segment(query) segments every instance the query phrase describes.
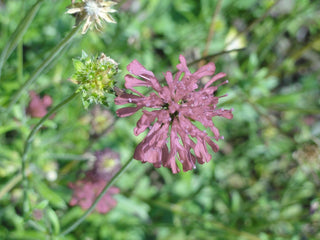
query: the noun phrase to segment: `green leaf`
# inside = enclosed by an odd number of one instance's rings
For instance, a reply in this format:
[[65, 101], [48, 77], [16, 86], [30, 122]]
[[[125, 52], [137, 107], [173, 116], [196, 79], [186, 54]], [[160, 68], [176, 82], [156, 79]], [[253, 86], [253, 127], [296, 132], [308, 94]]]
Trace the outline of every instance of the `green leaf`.
[[82, 52], [81, 59], [84, 59], [88, 57], [88, 55], [83, 49]]
[[60, 232], [60, 226], [59, 219], [55, 211], [50, 208], [48, 209], [47, 210], [48, 217], [53, 227], [53, 231], [55, 234], [59, 234]]
[[73, 64], [76, 72], [81, 71], [85, 66], [83, 62], [82, 64], [82, 61], [78, 59], [73, 59]]
[[4, 64], [23, 37], [25, 33], [26, 32], [39, 9], [41, 4], [43, 0], [38, 0], [33, 6], [27, 13], [27, 14], [21, 21], [17, 27], [15, 31], [11, 36], [10, 40], [7, 43], [7, 44], [3, 50], [0, 57], [0, 78], [1, 76], [1, 71]]
[[51, 205], [58, 208], [66, 208], [66, 204], [64, 200], [57, 194], [52, 190], [45, 184], [39, 181], [40, 182], [36, 182], [35, 187], [42, 197], [48, 200]]
[[44, 200], [42, 201], [34, 207], [36, 208], [34, 209], [44, 209], [49, 203], [49, 201], [48, 200]]

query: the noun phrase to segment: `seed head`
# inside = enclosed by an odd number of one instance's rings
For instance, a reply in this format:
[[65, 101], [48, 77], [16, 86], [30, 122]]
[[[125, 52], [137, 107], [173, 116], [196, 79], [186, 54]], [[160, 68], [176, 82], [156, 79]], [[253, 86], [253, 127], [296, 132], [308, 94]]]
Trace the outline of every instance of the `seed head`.
[[102, 26], [101, 20], [111, 23], [117, 23], [110, 14], [117, 11], [111, 7], [117, 3], [112, 1], [96, 0], [82, 0], [82, 2], [75, 3], [72, 0], [72, 4], [68, 7], [67, 14], [72, 14], [76, 19], [76, 25], [80, 24], [82, 21], [86, 21], [82, 29], [82, 34], [85, 34], [91, 25], [93, 24], [98, 31]]

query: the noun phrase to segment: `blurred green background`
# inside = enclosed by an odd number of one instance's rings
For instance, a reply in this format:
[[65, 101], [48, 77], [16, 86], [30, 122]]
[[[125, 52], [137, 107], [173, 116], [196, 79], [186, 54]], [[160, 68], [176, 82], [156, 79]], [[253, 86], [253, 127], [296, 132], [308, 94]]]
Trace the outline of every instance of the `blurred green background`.
[[[222, 240], [293, 240], [320, 239], [320, 87], [320, 1], [306, 0], [126, 0], [115, 6], [118, 12], [113, 14], [118, 24], [105, 24], [102, 32], [90, 31], [85, 35], [79, 34], [29, 89], [41, 95], [50, 95], [55, 105], [74, 92], [76, 86], [67, 79], [74, 73], [72, 59], [80, 57], [83, 49], [90, 55], [97, 56], [102, 52], [119, 62], [118, 86], [122, 88], [127, 64], [135, 58], [162, 80], [164, 71], [174, 70], [180, 54], [185, 56], [190, 63], [203, 57], [229, 50], [243, 48], [239, 50], [205, 59], [216, 63], [217, 72], [226, 72], [230, 83], [219, 89], [218, 95], [229, 94], [221, 100], [220, 107], [235, 108], [233, 120], [213, 119], [225, 139], [218, 142], [220, 150], [209, 163], [197, 166], [196, 170], [174, 175], [166, 168], [155, 169], [151, 164], [143, 164], [136, 160], [115, 185], [121, 189], [116, 197], [118, 205], [107, 214], [92, 213], [75, 231], [64, 237], [52, 237], [81, 216], [84, 211], [79, 207], [72, 207], [68, 204], [72, 193], [67, 183], [76, 181], [81, 173], [89, 168], [90, 153], [107, 148], [119, 152], [123, 163], [131, 156], [135, 146], [144, 136], [135, 137], [132, 132], [140, 114], [123, 119], [105, 118], [106, 122], [114, 121], [111, 131], [97, 138], [92, 138], [92, 111], [83, 109], [80, 98], [75, 100], [53, 118], [49, 120], [36, 136], [30, 153], [28, 166], [29, 194], [33, 209], [40, 209], [44, 199], [50, 203], [40, 210], [45, 214], [39, 221], [35, 219], [24, 226], [22, 215], [22, 193], [20, 167], [23, 144], [31, 129], [39, 121], [25, 114], [30, 97], [26, 91], [0, 127], [0, 239], [112, 239], [199, 240], [203, 239]], [[32, 72], [71, 29], [74, 23], [73, 17], [64, 13], [71, 1], [45, 0], [30, 27], [24, 36], [23, 41], [5, 63], [0, 81], [0, 106], [5, 107], [11, 97]], [[34, 0], [7, 1], [1, 0], [0, 5], [0, 50], [4, 47], [20, 21], [34, 3]], [[110, 99], [110, 110], [113, 115], [116, 108]], [[196, 70], [199, 65], [194, 63], [190, 69]]]

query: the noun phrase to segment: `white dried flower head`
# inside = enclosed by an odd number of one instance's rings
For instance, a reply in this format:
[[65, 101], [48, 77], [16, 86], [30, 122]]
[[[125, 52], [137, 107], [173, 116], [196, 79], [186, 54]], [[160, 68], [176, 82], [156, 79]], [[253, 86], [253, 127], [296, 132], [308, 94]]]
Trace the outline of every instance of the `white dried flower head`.
[[82, 2], [76, 2], [72, 1], [72, 4], [68, 7], [67, 14], [72, 14], [76, 19], [76, 25], [80, 24], [80, 22], [85, 21], [84, 25], [82, 29], [82, 34], [85, 34], [91, 25], [93, 24], [98, 31], [102, 26], [102, 20], [111, 23], [117, 23], [110, 14], [117, 11], [111, 7], [118, 3], [113, 1], [95, 0], [82, 0]]

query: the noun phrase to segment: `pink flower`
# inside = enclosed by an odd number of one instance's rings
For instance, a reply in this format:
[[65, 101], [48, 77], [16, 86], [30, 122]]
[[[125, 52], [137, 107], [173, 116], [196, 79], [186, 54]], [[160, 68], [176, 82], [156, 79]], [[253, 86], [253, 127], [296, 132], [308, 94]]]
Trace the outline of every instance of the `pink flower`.
[[[110, 181], [117, 171], [121, 168], [119, 154], [110, 150], [111, 149], [106, 149], [102, 151], [98, 151], [95, 153], [96, 159], [94, 163], [93, 168], [87, 171], [84, 178], [73, 183], [69, 183], [69, 187], [73, 189], [73, 193], [72, 198], [69, 203], [72, 206], [79, 205], [82, 209], [86, 210], [90, 207], [106, 185]], [[106, 193], [101, 199], [98, 203], [96, 207], [96, 211], [100, 213], [106, 213], [116, 206], [117, 202], [113, 197], [113, 195], [119, 193], [119, 189], [115, 187], [110, 187]]]
[[30, 91], [29, 94], [31, 99], [26, 111], [28, 115], [29, 115], [34, 118], [40, 118], [44, 117], [47, 113], [47, 108], [51, 106], [52, 104], [52, 99], [50, 96], [46, 95], [42, 98], [33, 91]]
[[118, 153], [107, 148], [103, 150], [95, 152], [94, 156], [95, 155], [96, 159], [93, 165], [92, 169], [86, 172], [86, 176], [92, 179], [92, 181], [97, 181], [101, 180], [110, 181], [115, 174], [121, 169], [121, 166], [120, 157]]
[[[183, 166], [183, 171], [187, 171], [195, 168], [196, 162], [202, 164], [211, 160], [212, 156], [208, 152], [206, 143], [212, 148], [214, 152], [218, 152], [218, 146], [212, 139], [218, 140], [223, 138], [212, 121], [212, 117], [219, 116], [229, 119], [233, 118], [232, 110], [218, 109], [216, 106], [220, 97], [214, 96], [214, 93], [220, 85], [227, 83], [227, 80], [216, 86], [211, 86], [214, 82], [226, 76], [226, 73], [219, 73], [213, 76], [205, 85], [202, 89], [199, 89], [199, 81], [202, 77], [214, 75], [215, 69], [215, 63], [210, 63], [202, 67], [194, 73], [190, 73], [184, 56], [180, 55], [177, 74], [173, 77], [172, 73], [169, 71], [164, 75], [168, 86], [161, 86], [159, 82], [152, 72], [147, 70], [136, 60], [132, 61], [127, 67], [128, 71], [137, 77], [130, 75], [125, 75], [125, 87], [134, 93], [127, 93], [118, 90], [115, 104], [121, 105], [130, 103], [136, 105], [118, 109], [117, 113], [119, 117], [127, 117], [144, 108], [150, 109], [150, 111], [144, 109], [142, 116], [137, 123], [134, 134], [139, 135], [148, 128], [150, 129], [149, 133], [137, 147], [134, 154], [134, 158], [144, 163], [148, 162], [152, 163], [155, 167], [159, 167], [163, 166], [171, 169], [174, 174], [180, 171], [176, 162], [176, 158]], [[133, 87], [151, 87], [157, 93], [150, 93], [149, 96], [145, 96]], [[206, 131], [201, 131], [198, 127], [193, 124], [199, 121], [205, 128], [210, 128], [213, 133], [214, 137], [209, 136]]]
[[[107, 182], [103, 180], [97, 181], [93, 181], [89, 178], [85, 178], [74, 183], [69, 183], [69, 187], [73, 190], [73, 194], [72, 198], [69, 203], [72, 206], [78, 205], [85, 210], [91, 207], [91, 206], [97, 197], [101, 192], [107, 183]], [[102, 198], [98, 203], [95, 208], [97, 212], [102, 213], [106, 213], [116, 206], [117, 202], [112, 196], [115, 194], [119, 193], [119, 189], [115, 187], [110, 187], [106, 194]]]

